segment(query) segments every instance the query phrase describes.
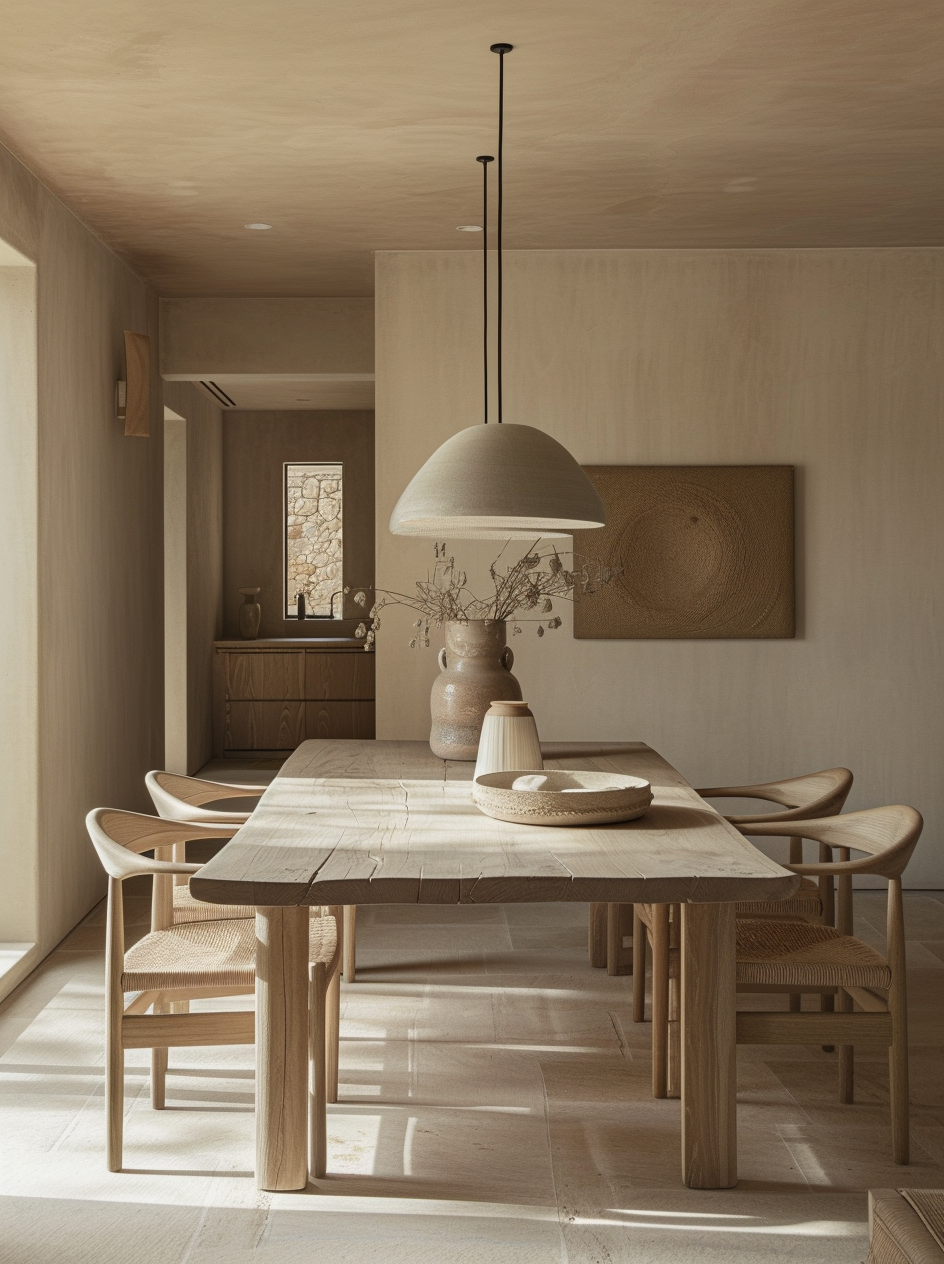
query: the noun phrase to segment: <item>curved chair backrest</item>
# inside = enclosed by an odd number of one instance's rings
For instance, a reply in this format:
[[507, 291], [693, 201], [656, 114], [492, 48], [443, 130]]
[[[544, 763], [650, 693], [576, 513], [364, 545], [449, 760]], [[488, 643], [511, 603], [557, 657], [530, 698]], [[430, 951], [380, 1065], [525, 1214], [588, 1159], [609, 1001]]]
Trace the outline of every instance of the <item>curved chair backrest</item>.
[[[121, 884], [127, 878], [138, 875], [153, 875], [151, 930], [166, 929], [173, 921], [173, 886], [175, 881], [183, 883], [203, 866], [185, 861], [185, 843], [199, 839], [218, 839], [232, 836], [239, 828], [238, 822], [207, 825], [190, 822], [177, 822], [117, 809], [100, 808], [87, 813], [86, 824], [91, 840], [109, 877], [109, 927], [121, 919]], [[155, 852], [153, 860], [140, 854], [151, 850]]]
[[[775, 782], [754, 785], [710, 788], [696, 791], [703, 797], [740, 798], [753, 798], [782, 805], [786, 810], [781, 812], [730, 816], [725, 819], [736, 826], [766, 822], [782, 823], [833, 816], [842, 810], [852, 786], [854, 774], [846, 768], [838, 767]], [[790, 834], [799, 833], [791, 828]]]
[[228, 823], [245, 821], [250, 814], [236, 811], [218, 811], [202, 808], [202, 804], [240, 797], [259, 797], [267, 786], [218, 783], [173, 773], [155, 770], [146, 774], [146, 785], [159, 816], [167, 820]]
[[[91, 840], [108, 875], [119, 881], [136, 874], [192, 874], [202, 866], [159, 858], [160, 853], [177, 845], [198, 839], [218, 839], [222, 836], [231, 836], [239, 826], [232, 824], [212, 827], [190, 822], [176, 822], [118, 809], [100, 808], [87, 813], [86, 824]], [[153, 860], [139, 854], [151, 850], [156, 852]]]
[[[791, 833], [820, 843], [831, 849], [839, 849], [841, 859], [816, 863], [791, 863], [787, 866], [794, 872], [805, 875], [839, 874], [846, 875], [870, 873], [892, 880], [899, 878], [909, 861], [922, 831], [923, 819], [915, 809], [904, 805], [891, 805], [825, 818], [796, 821], [791, 824]], [[782, 833], [775, 821], [752, 826], [750, 833], [760, 836]], [[866, 853], [861, 859], [850, 859], [847, 854], [853, 851]]]

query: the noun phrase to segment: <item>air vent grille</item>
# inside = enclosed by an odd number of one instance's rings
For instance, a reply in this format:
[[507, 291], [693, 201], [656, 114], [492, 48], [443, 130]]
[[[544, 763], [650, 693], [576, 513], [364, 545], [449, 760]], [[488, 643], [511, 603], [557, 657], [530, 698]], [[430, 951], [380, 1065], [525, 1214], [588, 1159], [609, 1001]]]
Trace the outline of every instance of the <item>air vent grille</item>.
[[204, 381], [200, 380], [200, 385], [219, 403], [225, 408], [236, 408], [237, 406], [235, 402], [222, 388], [212, 381]]

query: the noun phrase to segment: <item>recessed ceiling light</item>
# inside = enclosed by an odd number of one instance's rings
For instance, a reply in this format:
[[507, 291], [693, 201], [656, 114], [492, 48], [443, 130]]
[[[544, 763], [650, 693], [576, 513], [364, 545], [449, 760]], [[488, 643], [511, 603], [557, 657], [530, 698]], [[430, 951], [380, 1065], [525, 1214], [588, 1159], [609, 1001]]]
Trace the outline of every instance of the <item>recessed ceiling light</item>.
[[244, 228], [252, 230], [267, 230], [272, 228], [272, 224], [257, 222], [244, 224]]
[[470, 232], [477, 232], [482, 231], [482, 227], [478, 225], [461, 225], [457, 227], [457, 231]]

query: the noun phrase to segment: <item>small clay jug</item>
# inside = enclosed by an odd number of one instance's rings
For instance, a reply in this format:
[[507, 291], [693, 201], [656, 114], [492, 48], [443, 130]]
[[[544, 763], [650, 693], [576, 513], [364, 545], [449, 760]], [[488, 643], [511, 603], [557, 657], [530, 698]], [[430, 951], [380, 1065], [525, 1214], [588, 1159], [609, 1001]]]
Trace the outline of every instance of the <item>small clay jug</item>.
[[432, 725], [430, 743], [433, 753], [445, 760], [476, 761], [483, 719], [493, 700], [521, 700], [522, 696], [518, 681], [511, 673], [514, 657], [506, 642], [506, 625], [504, 621], [471, 620], [464, 623], [450, 622], [445, 625], [445, 648], [439, 651], [440, 674], [434, 682], [431, 695]]
[[257, 639], [261, 618], [261, 607], [256, 598], [261, 590], [260, 588], [241, 588], [237, 591], [245, 598], [238, 610], [238, 623], [240, 635], [243, 639]]

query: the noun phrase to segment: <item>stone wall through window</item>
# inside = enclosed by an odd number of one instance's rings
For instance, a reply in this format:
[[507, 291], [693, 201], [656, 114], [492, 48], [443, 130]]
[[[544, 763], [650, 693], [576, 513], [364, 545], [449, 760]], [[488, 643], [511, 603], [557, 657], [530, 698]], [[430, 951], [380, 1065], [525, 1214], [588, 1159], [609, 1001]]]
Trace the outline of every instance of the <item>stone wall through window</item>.
[[[295, 617], [297, 592], [304, 592], [308, 614], [327, 616], [330, 611], [331, 596], [343, 587], [342, 463], [285, 463], [285, 592], [287, 617]], [[338, 596], [334, 604], [336, 616], [340, 617], [344, 601]]]

